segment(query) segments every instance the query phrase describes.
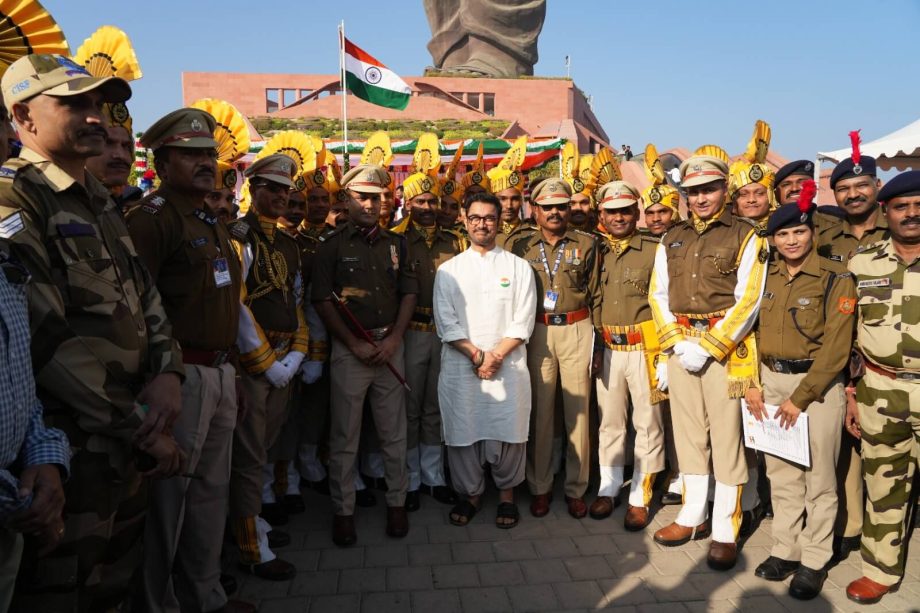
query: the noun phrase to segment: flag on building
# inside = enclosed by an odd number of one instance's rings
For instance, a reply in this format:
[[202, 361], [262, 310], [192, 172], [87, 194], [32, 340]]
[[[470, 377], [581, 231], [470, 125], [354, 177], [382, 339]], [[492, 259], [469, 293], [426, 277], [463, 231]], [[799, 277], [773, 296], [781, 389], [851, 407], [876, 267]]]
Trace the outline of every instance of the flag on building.
[[355, 45], [346, 38], [342, 37], [344, 45], [343, 53], [344, 63], [345, 85], [357, 97], [376, 105], [402, 110], [406, 108], [409, 102], [411, 89], [408, 84], [381, 62]]

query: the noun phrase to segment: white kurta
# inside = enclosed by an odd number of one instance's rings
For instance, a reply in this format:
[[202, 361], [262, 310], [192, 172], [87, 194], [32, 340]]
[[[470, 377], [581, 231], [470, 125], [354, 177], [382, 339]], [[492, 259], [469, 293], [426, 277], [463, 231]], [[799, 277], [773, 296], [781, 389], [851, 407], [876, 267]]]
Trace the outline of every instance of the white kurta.
[[471, 248], [447, 261], [437, 270], [434, 287], [434, 316], [437, 332], [443, 342], [438, 392], [445, 442], [451, 446], [467, 446], [481, 440], [495, 440], [511, 443], [527, 442], [531, 401], [530, 377], [527, 365], [525, 345], [520, 345], [506, 356], [500, 369], [492, 379], [481, 381], [473, 370], [469, 358], [448, 344], [453, 341], [467, 339], [484, 351], [494, 349], [503, 337], [529, 340], [535, 324], [536, 292], [532, 268], [525, 260], [497, 247], [483, 255]]

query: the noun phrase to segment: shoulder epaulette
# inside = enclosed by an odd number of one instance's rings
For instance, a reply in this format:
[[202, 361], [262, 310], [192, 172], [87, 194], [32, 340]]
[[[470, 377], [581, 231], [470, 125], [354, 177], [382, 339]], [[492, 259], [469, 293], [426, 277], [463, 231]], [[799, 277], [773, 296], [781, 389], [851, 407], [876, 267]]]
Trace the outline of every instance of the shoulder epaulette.
[[231, 223], [228, 229], [231, 236], [241, 242], [247, 242], [250, 230], [249, 224], [243, 220], [238, 220]]
[[166, 202], [165, 198], [159, 195], [154, 195], [140, 203], [140, 209], [145, 212], [152, 215], [158, 215]]
[[845, 278], [852, 277], [852, 273], [848, 272], [850, 271], [846, 271], [844, 272], [840, 272], [836, 274], [837, 279], [838, 278]]
[[21, 170], [31, 165], [30, 161], [19, 158], [10, 158], [0, 166], [0, 180], [13, 180]]
[[819, 257], [819, 266], [824, 270], [833, 273], [845, 273], [844, 276], [848, 275], [847, 269], [844, 263], [828, 259], [830, 258]]
[[590, 239], [593, 241], [599, 241], [598, 237], [594, 234], [580, 229], [574, 229], [573, 232], [575, 235], [585, 237]]
[[815, 214], [817, 215], [821, 215], [827, 218], [839, 222], [846, 220], [846, 212], [838, 206], [832, 205], [822, 205], [817, 207]]
[[746, 223], [756, 230], [759, 235], [760, 227], [757, 221], [746, 217], [741, 217], [733, 215], [735, 219]]
[[341, 233], [345, 229], [345, 224], [337, 226], [322, 234], [318, 237], [318, 241], [322, 243], [329, 239], [337, 234]]
[[656, 244], [660, 244], [661, 241], [660, 238], [649, 233], [640, 233], [639, 236], [642, 241], [650, 242]]

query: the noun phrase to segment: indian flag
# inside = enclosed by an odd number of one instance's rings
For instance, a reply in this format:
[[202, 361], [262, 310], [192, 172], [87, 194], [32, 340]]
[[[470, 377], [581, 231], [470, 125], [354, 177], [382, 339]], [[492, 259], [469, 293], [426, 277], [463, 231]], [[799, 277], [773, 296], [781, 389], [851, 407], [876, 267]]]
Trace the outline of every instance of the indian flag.
[[408, 84], [381, 62], [355, 45], [344, 36], [344, 66], [346, 86], [358, 97], [373, 104], [404, 111], [408, 104], [411, 90]]

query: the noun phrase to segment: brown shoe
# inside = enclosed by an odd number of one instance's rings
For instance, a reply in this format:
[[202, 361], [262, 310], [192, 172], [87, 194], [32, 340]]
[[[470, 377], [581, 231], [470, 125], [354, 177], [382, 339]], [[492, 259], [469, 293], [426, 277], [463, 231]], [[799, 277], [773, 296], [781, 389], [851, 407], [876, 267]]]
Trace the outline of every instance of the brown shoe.
[[574, 518], [579, 519], [584, 518], [587, 514], [587, 506], [583, 498], [573, 498], [566, 496], [565, 498], [567, 505], [569, 514]]
[[627, 505], [627, 510], [624, 521], [624, 526], [627, 531], [632, 531], [634, 532], [644, 530], [647, 526], [649, 522], [649, 511], [648, 507], [638, 507], [630, 505]]
[[290, 563], [279, 558], [276, 558], [268, 562], [257, 564], [240, 564], [241, 568], [251, 574], [262, 579], [274, 581], [284, 581], [293, 578], [296, 573], [296, 568]]
[[729, 570], [735, 566], [737, 559], [737, 544], [733, 542], [731, 543], [725, 543], [712, 540], [707, 558], [707, 565], [714, 570]]
[[341, 547], [353, 545], [357, 540], [353, 515], [334, 515], [333, 522], [333, 535], [332, 539], [335, 544]]
[[594, 519], [599, 520], [604, 519], [610, 516], [616, 507], [616, 499], [608, 496], [599, 496], [591, 505], [589, 509], [589, 515]]
[[686, 527], [673, 522], [667, 526], [656, 531], [654, 535], [654, 540], [658, 543], [665, 546], [677, 546], [682, 545], [690, 541], [705, 538], [709, 535], [710, 530], [708, 522], [706, 521], [695, 527]]
[[540, 494], [534, 496], [530, 505], [530, 511], [533, 516], [539, 518], [546, 516], [550, 509], [550, 504], [552, 500], [552, 494]]
[[226, 604], [221, 608], [211, 613], [258, 613], [258, 608], [253, 604], [247, 602], [236, 600], [228, 600]]
[[387, 517], [386, 534], [395, 538], [401, 538], [406, 536], [409, 530], [409, 526], [408, 515], [404, 506], [388, 506], [387, 511]]
[[846, 594], [849, 599], [860, 604], [873, 604], [879, 602], [885, 594], [897, 592], [899, 586], [898, 584], [887, 586], [876, 582], [865, 576], [851, 582], [846, 589]]

